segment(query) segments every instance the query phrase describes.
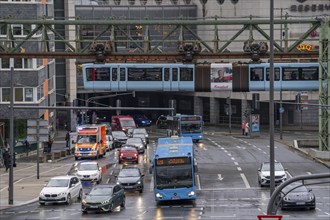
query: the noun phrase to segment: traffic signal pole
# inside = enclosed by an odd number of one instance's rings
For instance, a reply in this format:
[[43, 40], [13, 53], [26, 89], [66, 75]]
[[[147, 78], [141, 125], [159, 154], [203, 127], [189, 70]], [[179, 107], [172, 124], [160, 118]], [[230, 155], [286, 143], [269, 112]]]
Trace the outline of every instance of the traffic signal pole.
[[9, 193], [8, 199], [8, 203], [9, 205], [13, 205], [13, 179], [14, 151], [14, 90], [14, 83], [13, 81], [14, 69], [15, 68], [11, 67], [10, 86], [10, 138], [9, 142], [10, 148], [10, 160], [9, 179], [8, 193]]

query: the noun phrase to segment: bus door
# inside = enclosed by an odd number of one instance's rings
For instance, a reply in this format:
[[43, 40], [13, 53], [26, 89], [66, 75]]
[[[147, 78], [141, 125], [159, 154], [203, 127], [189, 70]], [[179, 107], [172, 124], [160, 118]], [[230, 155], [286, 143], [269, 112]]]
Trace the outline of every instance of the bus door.
[[117, 67], [112, 67], [111, 70], [111, 74], [110, 87], [111, 91], [119, 91], [119, 81], [118, 72], [119, 72]]
[[126, 74], [127, 76], [126, 71], [127, 73], [127, 68], [121, 67], [119, 69], [119, 91], [127, 91], [127, 79], [128, 81]]
[[163, 80], [162, 78], [163, 84], [163, 91], [171, 91], [171, 80], [170, 76], [171, 76], [170, 68], [166, 68], [168, 67], [164, 68], [163, 69]]
[[177, 67], [175, 68], [171, 68], [172, 72], [171, 70], [171, 91], [179, 91], [179, 68]]

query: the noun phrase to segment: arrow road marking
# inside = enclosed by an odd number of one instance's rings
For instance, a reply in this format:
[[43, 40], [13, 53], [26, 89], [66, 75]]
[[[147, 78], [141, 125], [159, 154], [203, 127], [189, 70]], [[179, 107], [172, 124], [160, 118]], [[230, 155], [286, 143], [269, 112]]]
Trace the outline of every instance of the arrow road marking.
[[218, 174], [218, 179], [221, 181], [224, 179], [221, 174]]

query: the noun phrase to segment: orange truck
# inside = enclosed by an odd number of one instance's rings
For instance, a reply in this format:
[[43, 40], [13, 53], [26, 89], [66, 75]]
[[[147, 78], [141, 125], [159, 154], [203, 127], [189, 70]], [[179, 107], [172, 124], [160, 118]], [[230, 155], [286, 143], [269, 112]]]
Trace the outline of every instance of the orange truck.
[[89, 158], [96, 159], [100, 157], [103, 157], [106, 153], [106, 135], [107, 129], [106, 125], [103, 125], [93, 124], [91, 125], [84, 125], [77, 127], [77, 139], [75, 143], [75, 158], [76, 160], [80, 159]]

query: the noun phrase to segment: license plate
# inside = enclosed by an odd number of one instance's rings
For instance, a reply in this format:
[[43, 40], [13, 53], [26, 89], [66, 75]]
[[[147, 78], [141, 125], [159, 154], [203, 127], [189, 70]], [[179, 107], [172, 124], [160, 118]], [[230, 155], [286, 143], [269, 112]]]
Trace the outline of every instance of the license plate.
[[298, 202], [295, 204], [300, 205], [305, 205], [305, 202]]
[[126, 159], [132, 159], [132, 157], [126, 157]]
[[99, 207], [97, 206], [89, 206], [90, 208], [94, 208], [95, 209]]
[[178, 197], [172, 197], [173, 200], [177, 200], [181, 198]]
[[133, 186], [127, 186], [124, 188], [133, 188]]

